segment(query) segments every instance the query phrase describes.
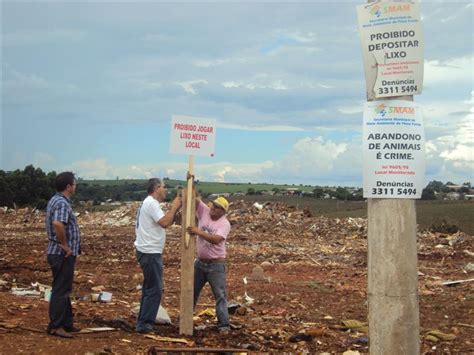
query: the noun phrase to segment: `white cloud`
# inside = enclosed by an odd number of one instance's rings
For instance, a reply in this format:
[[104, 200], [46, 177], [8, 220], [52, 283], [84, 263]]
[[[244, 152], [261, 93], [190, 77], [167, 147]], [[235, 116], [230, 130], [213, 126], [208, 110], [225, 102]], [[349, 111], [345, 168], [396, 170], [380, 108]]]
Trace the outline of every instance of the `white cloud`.
[[208, 68], [220, 66], [227, 64], [241, 64], [246, 63], [252, 60], [255, 60], [255, 58], [245, 57], [230, 57], [232, 58], [228, 58], [206, 59], [197, 59], [192, 62], [193, 65], [200, 68]]
[[4, 103], [20, 103], [29, 104], [39, 98], [46, 98], [46, 99], [54, 102], [58, 95], [62, 97], [76, 95], [80, 94], [80, 90], [76, 85], [68, 83], [52, 81], [34, 73], [26, 73], [16, 70], [8, 63], [4, 63], [2, 68], [3, 70], [2, 74], [3, 74], [2, 82], [4, 98]]
[[317, 40], [317, 36], [315, 33], [311, 32], [303, 33], [299, 31], [295, 31], [297, 32], [291, 32], [286, 34], [287, 37], [299, 43], [309, 43], [314, 42]]
[[276, 125], [265, 125], [257, 126], [245, 125], [233, 124], [221, 123], [217, 125], [220, 128], [235, 129], [239, 130], [254, 131], [284, 131], [288, 132], [293, 131], [304, 131], [308, 129], [303, 129], [299, 127], [294, 126]]
[[305, 173], [305, 171], [320, 172], [327, 172], [333, 169], [335, 160], [347, 150], [347, 143], [336, 143], [330, 140], [325, 140], [322, 136], [312, 138], [307, 137], [300, 140], [295, 144], [290, 152], [286, 156], [281, 163], [281, 166], [285, 169], [290, 169], [296, 173]]
[[470, 55], [451, 59], [443, 61], [435, 60], [425, 61], [424, 70], [424, 85], [426, 86], [439, 85], [443, 83], [459, 83], [461, 81], [469, 81], [472, 86], [473, 78], [473, 54]]
[[362, 117], [364, 104], [365, 103], [361, 102], [356, 105], [340, 106], [342, 107], [337, 108], [337, 111], [343, 114], [351, 115], [354, 114], [360, 114], [361, 118]]
[[51, 85], [46, 79], [35, 74], [24, 73], [14, 70], [7, 62], [4, 67], [5, 72], [4, 73], [5, 80], [4, 85], [11, 88], [16, 88], [16, 87], [32, 89], [48, 89]]
[[[227, 182], [262, 182], [265, 178], [265, 171], [272, 168], [275, 164], [271, 161], [265, 161], [261, 163], [249, 164], [242, 164], [220, 163], [212, 164], [201, 166], [196, 170], [198, 173], [197, 177], [203, 176], [202, 180], [210, 179], [210, 181]], [[209, 171], [211, 173], [205, 173]], [[203, 175], [199, 175], [200, 172]]]
[[144, 79], [130, 79], [130, 84], [134, 87], [138, 88], [139, 90], [150, 91], [161, 89], [164, 85], [160, 82]]
[[336, 87], [331, 85], [317, 84], [318, 87], [326, 89], [332, 89]]
[[474, 176], [474, 113], [469, 113], [462, 118], [451, 130], [445, 131], [445, 134], [427, 141], [426, 145], [428, 172], [427, 178], [431, 180], [435, 179], [443, 181], [450, 181], [459, 182], [462, 180], [471, 180]]
[[330, 184], [346, 186], [361, 186], [362, 168], [361, 147], [361, 143], [359, 139], [352, 140], [336, 141], [318, 136], [316, 137], [308, 137], [301, 139], [293, 145], [292, 149], [283, 157], [281, 161], [275, 162], [274, 166], [264, 171], [265, 176], [271, 176], [273, 181], [292, 183], [297, 182], [308, 184], [316, 184], [323, 185]]
[[97, 159], [95, 160], [87, 160], [77, 161], [67, 166], [65, 170], [70, 170], [74, 172], [77, 176], [89, 179], [112, 179], [118, 176], [113, 173], [115, 169], [108, 165], [106, 159]]
[[[153, 177], [167, 177], [179, 179], [184, 179], [186, 173], [188, 169], [188, 164], [184, 162], [161, 162], [157, 165], [141, 164], [143, 165], [117, 166], [113, 166], [108, 163], [106, 159], [93, 159], [89, 160], [76, 161], [60, 170], [69, 170], [74, 172], [78, 176], [87, 179], [114, 179], [117, 177], [124, 179], [145, 179]], [[264, 178], [263, 171], [272, 167], [273, 163], [269, 160], [262, 163], [248, 164], [235, 164], [227, 162], [219, 162], [207, 164], [200, 164], [195, 166], [194, 173], [197, 179], [204, 181], [217, 181], [224, 182], [247, 181], [257, 182]]]
[[55, 161], [55, 158], [50, 154], [43, 152], [35, 152], [33, 156], [33, 165], [37, 167], [40, 167], [45, 170], [48, 170], [52, 165]]
[[279, 91], [280, 90], [287, 90], [290, 88], [285, 84], [283, 83], [281, 79], [273, 80], [263, 80], [259, 79], [254, 81], [252, 80], [239, 82], [235, 81], [226, 81], [222, 83], [222, 86], [226, 88], [245, 88], [250, 90], [265, 89], [270, 89]]
[[197, 95], [197, 92], [195, 88], [194, 89], [194, 85], [204, 84], [208, 84], [208, 81], [203, 79], [200, 79], [198, 80], [175, 82], [175, 84], [181, 86], [184, 90], [185, 91], [194, 95]]
[[443, 151], [440, 155], [441, 157], [447, 159], [445, 160], [458, 161], [464, 161], [467, 163], [473, 163], [474, 161], [473, 152], [473, 148], [474, 147], [465, 145], [459, 144], [454, 147], [454, 149], [450, 150]]

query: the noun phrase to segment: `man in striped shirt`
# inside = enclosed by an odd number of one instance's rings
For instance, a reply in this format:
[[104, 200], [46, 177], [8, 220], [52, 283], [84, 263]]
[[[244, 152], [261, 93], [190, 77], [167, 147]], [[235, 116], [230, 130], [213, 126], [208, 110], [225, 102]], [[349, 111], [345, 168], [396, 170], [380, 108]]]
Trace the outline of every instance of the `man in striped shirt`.
[[80, 253], [80, 244], [81, 238], [78, 224], [71, 205], [71, 198], [74, 194], [76, 189], [76, 184], [74, 174], [70, 172], [64, 172], [57, 175], [55, 182], [57, 193], [52, 197], [48, 203], [46, 211], [46, 227], [48, 239], [47, 259], [52, 271], [53, 279], [51, 297], [49, 307], [49, 316], [50, 320], [47, 330], [47, 334], [58, 336], [64, 338], [72, 338], [72, 333], [80, 330], [73, 325], [73, 316], [70, 298], [70, 294], [72, 290], [75, 262], [77, 257]]

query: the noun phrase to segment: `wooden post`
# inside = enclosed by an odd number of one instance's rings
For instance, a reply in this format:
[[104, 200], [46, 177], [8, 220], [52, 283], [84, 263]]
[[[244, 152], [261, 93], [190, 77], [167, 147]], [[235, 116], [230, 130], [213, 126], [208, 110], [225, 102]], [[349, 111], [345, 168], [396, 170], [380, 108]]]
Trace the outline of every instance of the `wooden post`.
[[[191, 225], [191, 219], [192, 211], [191, 213], [192, 207], [192, 203], [188, 203], [186, 206], [186, 210], [185, 229], [185, 245], [187, 249], [189, 246], [190, 235], [186, 232], [186, 228]], [[193, 187], [194, 179], [192, 176], [187, 182], [187, 201], [191, 201], [192, 196], [193, 192]], [[189, 155], [189, 157], [188, 170], [191, 175], [193, 175], [193, 155]]]
[[402, 199], [368, 199], [368, 294], [369, 316], [369, 348], [370, 354], [415, 354], [419, 354], [419, 316], [418, 293], [416, 227], [416, 213], [414, 200]]
[[[180, 334], [187, 335], [193, 335], [193, 305], [194, 283], [194, 268], [195, 246], [195, 239], [187, 233], [186, 228], [195, 225], [195, 218], [196, 204], [195, 193], [193, 189], [194, 178], [188, 180], [187, 189], [183, 190], [183, 206], [182, 210], [184, 214], [182, 219], [183, 225], [181, 243], [181, 276], [180, 281], [181, 285], [180, 304], [180, 318], [179, 322], [180, 330]], [[189, 171], [192, 176], [193, 170], [193, 157], [189, 155]]]
[[[419, 315], [416, 222], [416, 216], [415, 201], [411, 199], [368, 199], [368, 296], [369, 318], [369, 354], [400, 354], [415, 355], [420, 353], [419, 336]], [[383, 98], [377, 100], [400, 100], [413, 101], [413, 96], [400, 96], [402, 97]], [[372, 101], [372, 96], [368, 94], [368, 101]]]
[[[369, 354], [376, 355], [398, 354], [415, 355], [420, 354], [418, 282], [416, 228], [416, 216], [415, 201], [411, 199], [380, 199], [368, 198], [368, 293], [369, 323]], [[376, 99], [373, 90], [376, 78], [374, 75], [367, 83], [367, 101], [372, 101]], [[380, 98], [376, 100], [400, 100], [413, 101], [413, 96], [398, 96], [400, 97]], [[378, 0], [367, 0], [371, 3]]]

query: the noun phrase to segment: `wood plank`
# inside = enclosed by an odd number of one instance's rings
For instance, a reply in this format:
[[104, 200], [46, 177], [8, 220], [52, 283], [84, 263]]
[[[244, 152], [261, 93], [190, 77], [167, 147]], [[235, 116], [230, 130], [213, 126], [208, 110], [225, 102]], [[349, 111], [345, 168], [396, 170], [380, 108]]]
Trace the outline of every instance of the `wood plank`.
[[[180, 281], [181, 285], [180, 304], [180, 318], [179, 322], [180, 334], [185, 335], [193, 335], [193, 303], [194, 281], [194, 262], [196, 246], [195, 245], [195, 237], [190, 237], [188, 244], [186, 244], [186, 237], [190, 235], [186, 231], [186, 226], [188, 222], [190, 226], [195, 226], [195, 219], [196, 203], [195, 192], [191, 195], [192, 197], [190, 203], [187, 197], [187, 188], [182, 191], [183, 195], [183, 205], [182, 210], [185, 215], [184, 215], [182, 220], [187, 222], [182, 225], [181, 250], [181, 276]], [[190, 204], [190, 208], [186, 207]], [[190, 212], [188, 216], [188, 211]]]

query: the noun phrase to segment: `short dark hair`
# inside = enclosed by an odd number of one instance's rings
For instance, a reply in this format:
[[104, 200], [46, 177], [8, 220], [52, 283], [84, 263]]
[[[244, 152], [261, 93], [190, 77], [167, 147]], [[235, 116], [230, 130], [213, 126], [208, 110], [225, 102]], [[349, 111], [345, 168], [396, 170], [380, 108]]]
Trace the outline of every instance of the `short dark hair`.
[[158, 185], [161, 185], [162, 182], [161, 181], [159, 178], [152, 178], [148, 180], [147, 187], [147, 192], [148, 194], [152, 194], [155, 190]]
[[59, 192], [63, 192], [66, 189], [68, 185], [73, 185], [75, 181], [75, 177], [73, 173], [71, 172], [62, 172], [56, 176], [55, 183], [56, 190]]

